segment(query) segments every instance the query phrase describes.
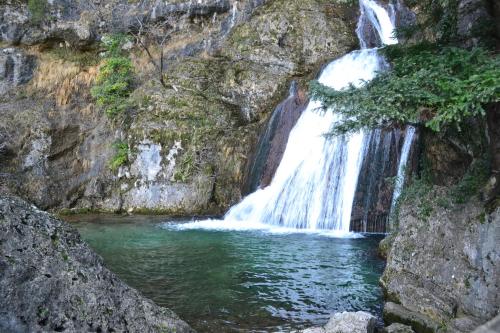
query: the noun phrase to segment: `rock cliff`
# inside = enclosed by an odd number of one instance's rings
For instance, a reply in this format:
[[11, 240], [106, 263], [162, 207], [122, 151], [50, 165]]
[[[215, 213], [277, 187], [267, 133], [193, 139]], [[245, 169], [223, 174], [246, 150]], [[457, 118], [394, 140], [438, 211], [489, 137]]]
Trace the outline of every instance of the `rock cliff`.
[[[0, 29], [3, 48], [0, 108], [3, 121], [0, 125], [1, 155], [0, 190], [19, 194], [45, 209], [83, 211], [89, 210], [155, 212], [176, 214], [221, 213], [240, 198], [249, 156], [255, 148], [260, 129], [274, 107], [285, 95], [292, 78], [298, 79], [302, 89], [323, 62], [343, 54], [356, 46], [355, 29], [357, 6], [351, 2], [314, 0], [300, 1], [236, 1], [170, 2], [168, 6], [156, 1], [80, 1], [76, 3], [66, 0], [29, 2], [11, 0], [0, 6]], [[174, 29], [164, 48], [164, 71], [168, 89], [158, 83], [158, 70], [136, 40], [127, 48], [134, 67], [134, 89], [130, 98], [133, 107], [125, 117], [115, 120], [108, 119], [89, 94], [103, 63], [99, 41], [106, 34], [118, 32], [136, 34], [141, 25], [159, 22], [168, 18]], [[128, 162], [111, 171], [109, 164], [116, 154], [115, 143], [124, 143]], [[157, 58], [159, 48], [152, 47], [152, 57]]]
[[18, 198], [9, 196], [0, 196], [0, 296], [2, 300], [0, 304], [0, 332], [175, 332], [195, 332], [171, 311], [156, 305], [122, 282], [112, 273], [103, 266], [102, 259], [92, 251], [81, 239], [77, 231], [68, 225]]

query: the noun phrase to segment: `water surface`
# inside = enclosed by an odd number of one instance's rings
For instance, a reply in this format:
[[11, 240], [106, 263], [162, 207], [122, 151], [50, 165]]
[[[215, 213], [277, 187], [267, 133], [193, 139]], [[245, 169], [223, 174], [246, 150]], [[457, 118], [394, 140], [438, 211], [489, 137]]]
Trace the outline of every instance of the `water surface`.
[[200, 332], [234, 332], [279, 331], [326, 323], [332, 312], [365, 310], [380, 316], [382, 304], [382, 296], [378, 281], [385, 263], [377, 257], [377, 245], [381, 238], [377, 236], [369, 236], [362, 238], [336, 238], [315, 234], [285, 233], [273, 233], [256, 230], [238, 231], [182, 229], [174, 227], [182, 221], [168, 221], [162, 217], [129, 217], [85, 216], [69, 218], [92, 248], [103, 257], [105, 264], [123, 280], [160, 305], [169, 307]]

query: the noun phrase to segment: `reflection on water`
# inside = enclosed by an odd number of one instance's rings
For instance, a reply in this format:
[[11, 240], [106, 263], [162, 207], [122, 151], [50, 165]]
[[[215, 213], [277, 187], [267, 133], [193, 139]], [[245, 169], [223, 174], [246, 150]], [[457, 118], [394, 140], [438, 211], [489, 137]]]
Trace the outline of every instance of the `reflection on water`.
[[107, 266], [126, 282], [159, 304], [171, 308], [200, 332], [273, 331], [324, 324], [332, 312], [367, 310], [377, 315], [381, 314], [381, 291], [377, 283], [385, 264], [377, 256], [377, 247], [380, 237], [372, 236], [361, 238], [335, 238], [312, 234], [278, 234], [255, 230], [245, 231], [197, 230], [162, 227], [163, 217], [132, 217], [128, 218], [93, 216], [71, 218], [83, 237], [103, 258]]

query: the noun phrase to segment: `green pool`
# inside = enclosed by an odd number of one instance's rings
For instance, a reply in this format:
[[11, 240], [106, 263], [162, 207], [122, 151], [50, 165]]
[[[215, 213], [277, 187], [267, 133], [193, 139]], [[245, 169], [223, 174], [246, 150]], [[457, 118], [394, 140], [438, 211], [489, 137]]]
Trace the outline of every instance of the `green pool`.
[[184, 221], [155, 217], [130, 217], [84, 216], [69, 218], [92, 248], [102, 256], [107, 266], [126, 282], [159, 304], [172, 309], [200, 332], [240, 332], [277, 331], [326, 323], [332, 312], [365, 310], [379, 316], [382, 308], [382, 295], [378, 281], [385, 264], [377, 255], [377, 247], [381, 236], [368, 236], [361, 238], [335, 238], [317, 234], [279, 233], [257, 230], [237, 231], [192, 229], [182, 230], [176, 227]]

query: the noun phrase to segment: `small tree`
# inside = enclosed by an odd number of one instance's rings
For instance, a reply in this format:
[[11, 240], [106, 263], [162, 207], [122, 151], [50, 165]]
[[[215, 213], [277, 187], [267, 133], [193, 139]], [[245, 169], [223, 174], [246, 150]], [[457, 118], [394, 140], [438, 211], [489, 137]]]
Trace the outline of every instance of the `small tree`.
[[[176, 89], [173, 85], [167, 83], [165, 79], [165, 47], [172, 35], [176, 31], [175, 18], [170, 16], [160, 21], [145, 23], [139, 18], [136, 19], [137, 23], [137, 30], [131, 33], [135, 38], [137, 44], [144, 50], [148, 57], [150, 62], [154, 66], [157, 71], [159, 80], [163, 87], [169, 89]], [[155, 56], [151, 50], [156, 47], [159, 49], [159, 54]]]

